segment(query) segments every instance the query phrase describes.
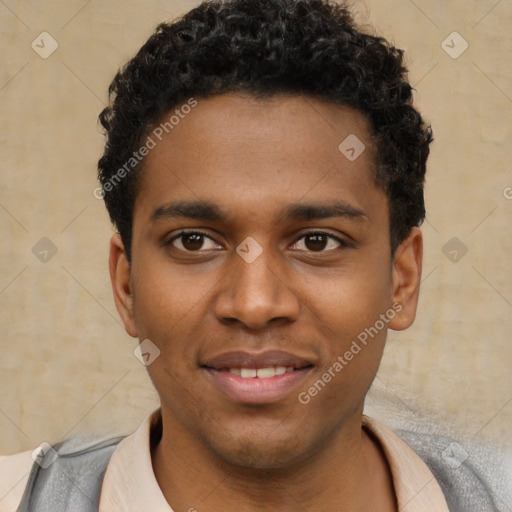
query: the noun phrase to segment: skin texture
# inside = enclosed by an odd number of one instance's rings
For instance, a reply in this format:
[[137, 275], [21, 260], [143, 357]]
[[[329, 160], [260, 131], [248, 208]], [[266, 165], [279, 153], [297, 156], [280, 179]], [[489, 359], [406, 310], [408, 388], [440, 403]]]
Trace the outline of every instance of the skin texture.
[[[372, 181], [375, 153], [365, 116], [352, 109], [304, 96], [282, 95], [263, 100], [233, 93], [203, 100], [149, 153], [140, 177], [140, 187], [135, 204], [131, 266], [127, 261], [120, 236], [114, 235], [111, 242], [110, 268], [116, 305], [129, 335], [152, 341], [162, 353], [147, 369], [162, 401], [163, 437], [151, 456], [155, 474], [164, 495], [175, 511], [198, 510], [295, 511], [301, 506], [310, 511], [396, 511], [390, 472], [377, 444], [360, 428], [364, 399], [380, 363], [388, 327], [397, 330], [406, 329], [415, 319], [421, 270], [422, 232], [415, 227], [391, 258], [387, 197]], [[242, 404], [223, 394], [200, 364], [226, 351], [245, 350], [257, 353], [271, 349], [284, 350], [307, 360], [313, 365], [298, 387], [273, 403]], [[298, 401], [298, 394], [309, 389], [365, 329], [398, 302], [402, 310], [305, 406]], [[214, 202], [227, 216], [223, 221], [164, 216], [152, 218], [154, 210], [174, 201]], [[283, 213], [289, 204], [325, 204], [340, 199], [363, 214], [310, 220], [285, 219]], [[367, 147], [355, 161], [349, 161], [337, 147], [350, 134], [355, 134]], [[249, 264], [235, 250], [248, 236], [256, 240], [263, 252]], [[199, 230], [208, 236], [198, 240], [173, 239], [181, 229]], [[346, 245], [328, 237], [319, 242], [304, 236], [319, 231], [342, 239]]]

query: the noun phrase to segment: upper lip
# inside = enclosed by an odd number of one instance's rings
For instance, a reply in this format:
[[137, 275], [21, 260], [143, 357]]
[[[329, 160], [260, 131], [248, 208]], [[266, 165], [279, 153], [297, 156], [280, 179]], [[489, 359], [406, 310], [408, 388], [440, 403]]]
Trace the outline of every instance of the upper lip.
[[205, 360], [201, 366], [219, 370], [233, 368], [250, 368], [255, 369], [272, 367], [276, 366], [291, 367], [298, 369], [314, 365], [311, 361], [290, 353], [276, 350], [272, 350], [258, 353], [252, 353], [244, 351], [233, 351], [224, 353]]

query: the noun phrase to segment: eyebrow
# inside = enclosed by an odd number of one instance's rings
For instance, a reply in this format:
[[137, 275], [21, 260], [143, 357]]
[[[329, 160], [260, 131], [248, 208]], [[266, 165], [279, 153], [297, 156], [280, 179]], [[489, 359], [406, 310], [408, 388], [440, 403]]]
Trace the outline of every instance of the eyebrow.
[[[335, 217], [343, 217], [352, 219], [367, 218], [364, 212], [342, 200], [334, 200], [328, 202], [304, 204], [299, 203], [295, 203], [288, 205], [284, 212], [283, 220], [309, 221]], [[151, 220], [154, 222], [162, 219], [185, 218], [200, 220], [219, 221], [226, 221], [228, 216], [217, 204], [204, 201], [177, 201], [156, 208], [151, 215]]]
[[298, 203], [289, 205], [285, 212], [284, 219], [288, 219], [306, 221], [336, 217], [344, 217], [352, 219], [362, 218], [366, 218], [365, 213], [344, 201], [340, 200], [335, 200], [324, 203], [302, 204]]

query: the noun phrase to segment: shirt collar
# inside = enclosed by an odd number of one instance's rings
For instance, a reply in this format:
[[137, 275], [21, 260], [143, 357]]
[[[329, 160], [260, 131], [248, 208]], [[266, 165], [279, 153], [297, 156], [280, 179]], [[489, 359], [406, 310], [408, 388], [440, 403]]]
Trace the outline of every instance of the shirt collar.
[[375, 419], [363, 415], [362, 422], [363, 426], [372, 433], [381, 446], [391, 471], [395, 493], [398, 503], [398, 511], [403, 512], [449, 512], [444, 495], [436, 479], [424, 462], [404, 441], [391, 430]]
[[104, 478], [100, 497], [99, 512], [139, 512], [143, 511], [160, 512], [174, 512], [166, 500], [157, 482], [152, 465], [150, 446], [151, 431], [161, 420], [161, 412], [159, 408], [147, 416], [136, 431], [122, 440], [115, 449], [108, 465]]
[[[160, 407], [147, 416], [136, 431], [122, 440], [116, 448], [111, 458], [104, 477], [99, 506], [99, 512], [128, 512], [148, 510], [155, 512], [173, 512], [159, 487], [152, 467], [150, 442], [152, 432], [158, 431], [161, 420]], [[393, 432], [375, 419], [363, 416], [363, 426], [370, 431], [381, 445], [391, 471], [400, 512], [449, 512], [444, 496], [435, 478], [426, 465], [414, 451]]]

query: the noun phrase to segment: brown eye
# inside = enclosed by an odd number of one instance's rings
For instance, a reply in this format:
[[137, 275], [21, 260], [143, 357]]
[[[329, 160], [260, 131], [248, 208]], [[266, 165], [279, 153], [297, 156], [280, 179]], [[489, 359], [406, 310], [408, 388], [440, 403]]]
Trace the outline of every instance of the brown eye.
[[326, 247], [328, 240], [328, 236], [322, 234], [318, 234], [310, 234], [305, 236], [305, 244], [308, 249], [314, 251], [322, 251]]
[[183, 246], [188, 250], [197, 250], [201, 248], [204, 242], [203, 238], [205, 237], [201, 234], [195, 233], [188, 233], [181, 236]]
[[[198, 252], [202, 249], [210, 249], [219, 248], [207, 234], [197, 231], [182, 231], [171, 239], [165, 244], [183, 252]], [[210, 243], [210, 247], [208, 247], [208, 243]]]
[[343, 249], [349, 245], [343, 240], [326, 232], [311, 232], [303, 235], [296, 241], [294, 245], [302, 245], [305, 247], [298, 247], [299, 250], [308, 252], [327, 253], [336, 250]]

